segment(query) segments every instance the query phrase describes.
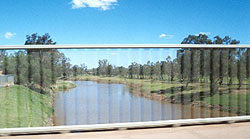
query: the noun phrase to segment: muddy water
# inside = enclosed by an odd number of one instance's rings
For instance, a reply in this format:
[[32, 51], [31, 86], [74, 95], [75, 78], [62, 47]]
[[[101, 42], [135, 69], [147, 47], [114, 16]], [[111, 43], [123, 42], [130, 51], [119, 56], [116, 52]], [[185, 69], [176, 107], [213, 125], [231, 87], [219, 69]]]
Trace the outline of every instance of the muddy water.
[[148, 121], [169, 120], [180, 119], [203, 118], [209, 117], [230, 116], [226, 113], [223, 113], [216, 110], [211, 110], [208, 108], [204, 108], [196, 106], [176, 104], [151, 100], [138, 96], [134, 95], [130, 93], [128, 88], [121, 84], [105, 84], [89, 81], [76, 81], [77, 87], [66, 92], [61, 92], [56, 94], [54, 104], [55, 114], [55, 118], [54, 122], [55, 126], [64, 125], [75, 125], [96, 124], [111, 123], [134, 122]]

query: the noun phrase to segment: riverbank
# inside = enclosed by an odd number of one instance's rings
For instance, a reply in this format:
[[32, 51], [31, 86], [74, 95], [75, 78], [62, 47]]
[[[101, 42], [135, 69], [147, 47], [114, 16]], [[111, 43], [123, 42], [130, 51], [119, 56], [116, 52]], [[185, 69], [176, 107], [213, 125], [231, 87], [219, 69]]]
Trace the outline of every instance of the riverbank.
[[[71, 89], [77, 86], [75, 83], [71, 81], [58, 80], [56, 84], [51, 87], [51, 89], [44, 89], [44, 94], [39, 93], [39, 87], [40, 86], [33, 86], [32, 90], [26, 87], [21, 85], [17, 85], [6, 87], [0, 87], [0, 128], [4, 128], [27, 127], [36, 127], [49, 126], [53, 126], [53, 117], [54, 111], [53, 106], [54, 100], [54, 93]], [[38, 91], [33, 91], [37, 89]]]
[[76, 87], [76, 84], [73, 82], [72, 81], [58, 80], [55, 85], [52, 86], [52, 88], [53, 92], [57, 92], [66, 91]]
[[52, 105], [52, 99], [51, 95], [47, 94], [41, 94], [29, 89], [29, 88], [19, 85], [13, 85], [15, 86], [5, 87], [0, 87], [0, 128], [5, 128], [26, 127], [35, 127], [48, 126], [52, 126], [53, 122], [52, 121], [53, 110]]
[[197, 105], [210, 108], [215, 108], [219, 110], [237, 114], [242, 115], [250, 114], [250, 92], [249, 85], [246, 84], [241, 86], [240, 90], [238, 85], [230, 85], [232, 86], [225, 85], [221, 85], [213, 95], [211, 95], [210, 88], [210, 84], [206, 83], [190, 83], [188, 87], [189, 88], [185, 88], [186, 84], [177, 82], [171, 82], [155, 80], [145, 79], [126, 79], [118, 77], [103, 77], [86, 75], [84, 76], [78, 76], [70, 79], [70, 80], [89, 81], [93, 81], [101, 83], [113, 83], [124, 84], [129, 88], [131, 93], [147, 98], [152, 100], [165, 101], [172, 103], [177, 103]]

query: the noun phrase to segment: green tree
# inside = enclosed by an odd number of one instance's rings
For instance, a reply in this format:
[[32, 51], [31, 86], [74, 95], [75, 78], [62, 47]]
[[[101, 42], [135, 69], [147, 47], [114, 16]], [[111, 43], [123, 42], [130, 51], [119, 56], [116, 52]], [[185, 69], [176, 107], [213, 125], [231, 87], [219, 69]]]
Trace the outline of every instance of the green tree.
[[[205, 73], [208, 73], [207, 69], [212, 69], [212, 68], [207, 67], [206, 69], [205, 65], [209, 65], [207, 63], [207, 59], [205, 62], [205, 57], [210, 57], [210, 62], [212, 62], [213, 66], [213, 72], [217, 73], [217, 70], [219, 74], [218, 76], [220, 86], [223, 82], [223, 79], [225, 75], [225, 63], [228, 63], [228, 68], [229, 84], [232, 84], [232, 80], [233, 72], [232, 66], [235, 55], [235, 53], [231, 51], [233, 49], [229, 49], [228, 55], [228, 59], [227, 60], [222, 49], [219, 49], [218, 55], [216, 51], [211, 51], [210, 55], [205, 49], [200, 49], [199, 56], [199, 65], [200, 81], [203, 81], [204, 76], [205, 78]], [[197, 55], [193, 48], [189, 49], [190, 48], [186, 48], [178, 51], [177, 58], [179, 62], [180, 66], [180, 69], [181, 81], [184, 81], [186, 77], [189, 77], [185, 80], [189, 82], [194, 82], [195, 69], [196, 65], [195, 61], [198, 61], [198, 59], [194, 57]], [[197, 35], [190, 35], [184, 39], [181, 43], [184, 44], [230, 44], [230, 45], [234, 44], [238, 44], [241, 42], [235, 39], [231, 39], [231, 37], [227, 36], [223, 38], [217, 35], [212, 40], [205, 34], [201, 34]], [[210, 79], [217, 80], [216, 78], [217, 74], [212, 74], [211, 75], [211, 70], [210, 72]], [[218, 56], [219, 58], [219, 64], [216, 63], [218, 62], [213, 62], [212, 59]], [[189, 55], [191, 55], [187, 57], [190, 59], [190, 64], [186, 64], [187, 58], [184, 56]], [[191, 76], [186, 76], [186, 69], [189, 69], [189, 74], [187, 74]], [[213, 80], [209, 82], [213, 83]], [[213, 57], [210, 56], [212, 55]]]
[[[27, 49], [28, 61], [29, 66], [28, 67], [28, 79], [30, 86], [34, 82], [32, 74], [32, 58], [34, 57], [33, 53], [38, 53], [39, 59], [40, 78], [40, 82], [39, 84], [42, 89], [41, 88], [41, 93], [43, 93], [43, 88], [47, 86], [45, 86], [44, 67], [44, 60], [45, 60], [44, 56], [44, 52], [49, 52], [46, 50], [41, 50], [43, 49], [38, 50], [34, 49]], [[25, 46], [26, 45], [54, 45], [57, 43], [53, 41], [48, 33], [44, 34], [45, 35], [40, 36], [36, 33], [29, 35], [26, 36]], [[51, 52], [51, 70], [52, 84], [54, 84], [56, 79], [55, 80], [55, 76], [52, 74], [55, 74], [54, 61], [55, 60], [54, 57], [55, 54], [54, 50], [50, 50]]]
[[112, 75], [113, 68], [111, 64], [108, 64], [107, 69], [107, 74], [110, 78]]
[[4, 50], [3, 55], [3, 63], [4, 67], [3, 65], [4, 69], [3, 67], [3, 72], [5, 75], [9, 74], [9, 61], [8, 63], [9, 60], [8, 55]]

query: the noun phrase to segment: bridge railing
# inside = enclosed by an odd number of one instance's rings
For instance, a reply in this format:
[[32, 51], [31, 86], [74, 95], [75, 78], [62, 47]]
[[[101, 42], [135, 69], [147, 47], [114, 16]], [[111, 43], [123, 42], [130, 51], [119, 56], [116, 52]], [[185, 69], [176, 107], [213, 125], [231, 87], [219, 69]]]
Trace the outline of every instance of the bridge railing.
[[[0, 133], [21, 132], [30, 132], [27, 130], [20, 130], [25, 127], [36, 127], [37, 131], [53, 131], [79, 130], [111, 128], [132, 128], [190, 124], [197, 124], [213, 122], [249, 120], [250, 108], [250, 62], [249, 45], [173, 45], [157, 44], [119, 45], [114, 44], [110, 45], [50, 45], [0, 46], [0, 77], [9, 74], [13, 75], [14, 79], [14, 84], [0, 84], [0, 129]], [[52, 130], [38, 127], [50, 127], [55, 126]], [[10, 128], [20, 128], [10, 130]]]

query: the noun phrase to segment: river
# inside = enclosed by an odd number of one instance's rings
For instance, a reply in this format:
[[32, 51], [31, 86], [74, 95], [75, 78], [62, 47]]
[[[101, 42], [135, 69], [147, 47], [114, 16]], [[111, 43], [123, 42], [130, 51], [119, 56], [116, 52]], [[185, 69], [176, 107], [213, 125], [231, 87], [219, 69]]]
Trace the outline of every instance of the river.
[[133, 95], [125, 85], [121, 84], [106, 84], [89, 81], [76, 81], [77, 87], [65, 92], [60, 92], [55, 95], [54, 106], [55, 113], [54, 118], [54, 126], [67, 125], [76, 125], [97, 124], [112, 123], [133, 122], [152, 121], [165, 120], [184, 119], [213, 117], [226, 116], [229, 114], [206, 108], [195, 106], [188, 105], [174, 104], [147, 99], [139, 96]]

